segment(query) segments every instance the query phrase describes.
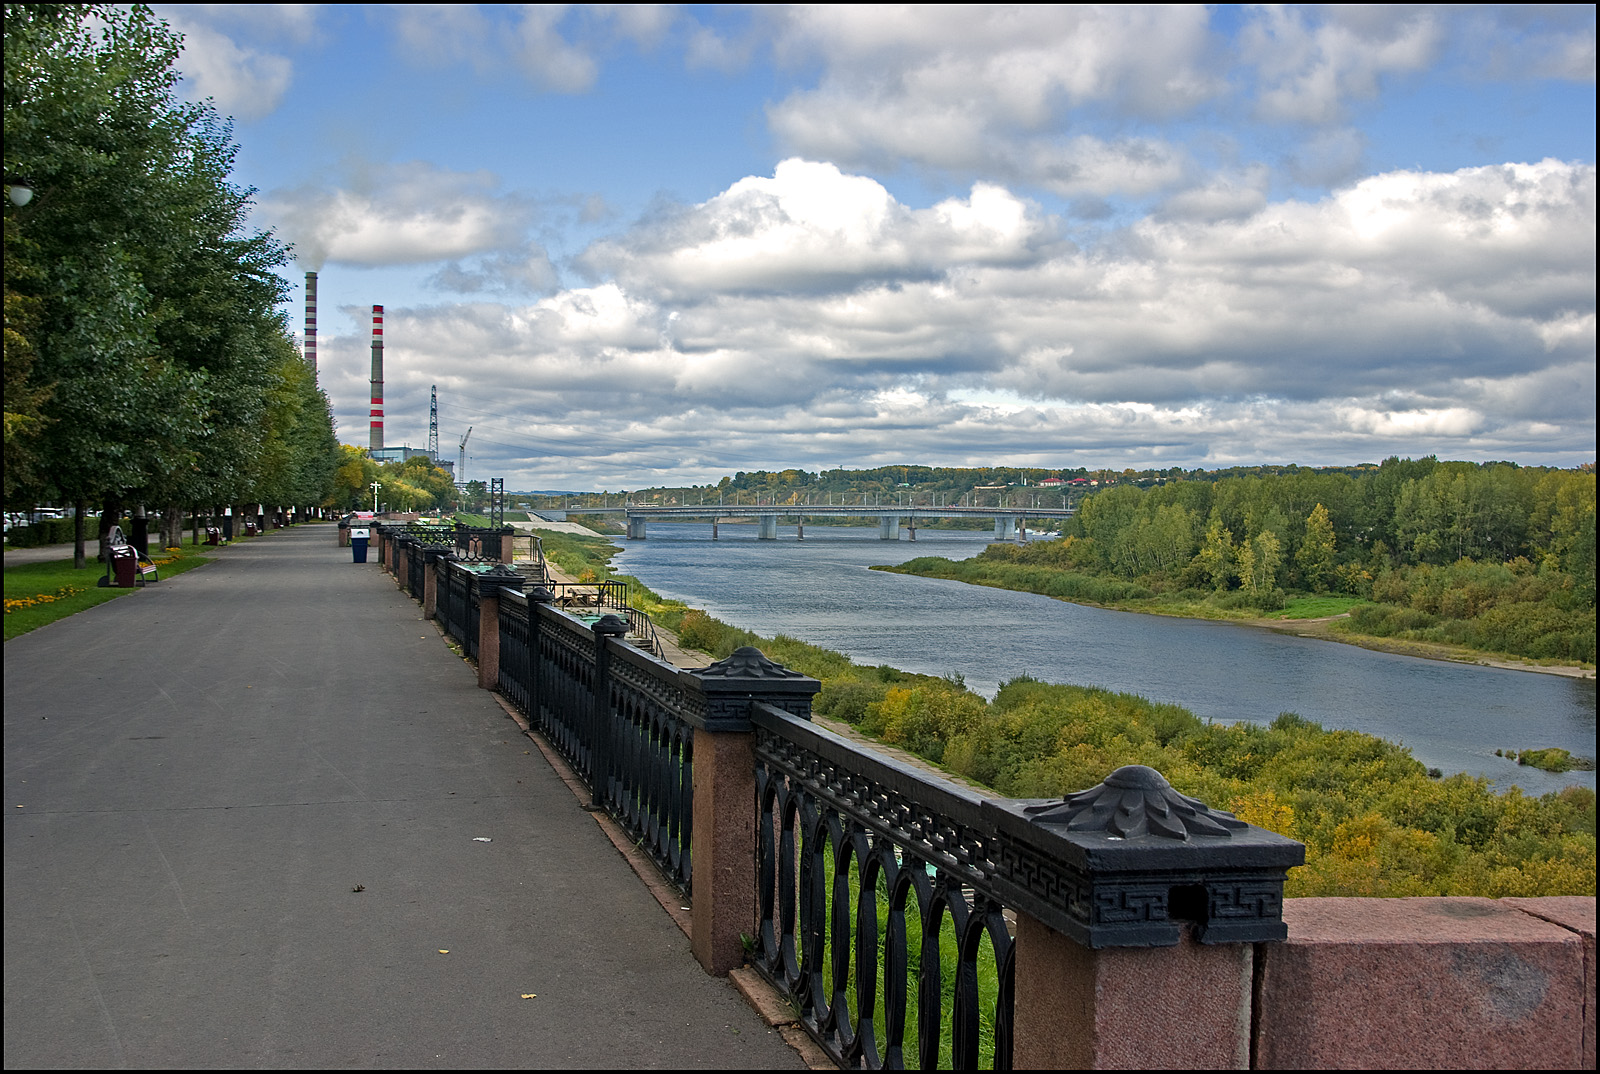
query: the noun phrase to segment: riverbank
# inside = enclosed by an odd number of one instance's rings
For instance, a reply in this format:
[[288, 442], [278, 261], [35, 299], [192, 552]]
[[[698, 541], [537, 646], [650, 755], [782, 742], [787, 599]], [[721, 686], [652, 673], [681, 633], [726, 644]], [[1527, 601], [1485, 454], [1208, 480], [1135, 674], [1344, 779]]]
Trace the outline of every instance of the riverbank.
[[1297, 636], [1332, 641], [1377, 651], [1423, 659], [1472, 664], [1500, 669], [1530, 672], [1588, 680], [1594, 680], [1596, 671], [1593, 666], [1532, 662], [1509, 656], [1493, 656], [1463, 647], [1439, 643], [1363, 635], [1337, 629], [1333, 624], [1349, 618], [1348, 613], [1318, 619], [1292, 620], [1265, 618], [1235, 620], [1242, 624]]
[[933, 556], [898, 565], [874, 566], [874, 570], [954, 581], [969, 585], [1031, 593], [1083, 607], [1180, 619], [1221, 622], [1270, 630], [1278, 633], [1342, 643], [1374, 651], [1431, 660], [1538, 673], [1593, 681], [1596, 669], [1594, 665], [1516, 657], [1511, 654], [1487, 652], [1453, 644], [1362, 634], [1336, 628], [1333, 624], [1351, 617], [1349, 611], [1329, 616], [1300, 619], [1254, 615], [1247, 612], [1190, 604], [1161, 606], [1156, 598], [1147, 595], [1127, 600], [1091, 600], [1080, 595], [1064, 596], [1025, 586], [1005, 584], [1001, 579], [963, 577], [949, 560], [951, 569], [929, 569]]

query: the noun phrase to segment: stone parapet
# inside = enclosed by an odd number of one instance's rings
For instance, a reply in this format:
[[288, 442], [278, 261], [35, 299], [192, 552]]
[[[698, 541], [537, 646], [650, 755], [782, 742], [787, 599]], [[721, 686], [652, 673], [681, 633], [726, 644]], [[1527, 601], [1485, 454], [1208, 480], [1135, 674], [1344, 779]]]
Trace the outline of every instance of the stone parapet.
[[[1288, 940], [1256, 946], [1253, 1066], [1264, 1068], [1574, 1068], [1584, 1056], [1585, 1010], [1593, 1001], [1593, 977], [1585, 983], [1585, 941], [1579, 933], [1506, 900], [1470, 898], [1319, 898], [1286, 900], [1283, 913]], [[1595, 900], [1587, 898], [1591, 942]]]

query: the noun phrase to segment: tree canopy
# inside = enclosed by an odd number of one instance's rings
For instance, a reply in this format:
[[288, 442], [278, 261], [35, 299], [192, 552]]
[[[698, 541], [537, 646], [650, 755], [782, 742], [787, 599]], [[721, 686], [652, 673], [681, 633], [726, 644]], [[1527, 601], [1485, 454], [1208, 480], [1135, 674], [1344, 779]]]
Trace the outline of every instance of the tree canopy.
[[4, 162], [7, 184], [26, 182], [36, 193], [26, 206], [5, 202], [5, 495], [8, 502], [55, 500], [196, 504], [239, 502], [316, 503], [326, 497], [335, 463], [331, 416], [277, 308], [288, 286], [274, 271], [290, 261], [288, 246], [247, 224], [253, 192], [229, 181], [235, 155], [231, 124], [209, 103], [185, 103], [176, 94], [182, 37], [144, 6], [7, 4], [5, 9]]

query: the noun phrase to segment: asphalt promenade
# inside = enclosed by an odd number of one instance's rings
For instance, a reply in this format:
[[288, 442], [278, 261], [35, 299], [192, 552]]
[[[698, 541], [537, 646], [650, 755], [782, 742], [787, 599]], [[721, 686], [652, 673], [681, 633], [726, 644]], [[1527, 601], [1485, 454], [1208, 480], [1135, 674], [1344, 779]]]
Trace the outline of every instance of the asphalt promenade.
[[804, 1069], [805, 1063], [726, 981], [701, 972], [680, 930], [533, 744], [375, 562], [357, 566], [324, 524], [273, 532], [220, 551], [218, 561], [17, 638], [4, 646], [4, 1067], [682, 1068]]

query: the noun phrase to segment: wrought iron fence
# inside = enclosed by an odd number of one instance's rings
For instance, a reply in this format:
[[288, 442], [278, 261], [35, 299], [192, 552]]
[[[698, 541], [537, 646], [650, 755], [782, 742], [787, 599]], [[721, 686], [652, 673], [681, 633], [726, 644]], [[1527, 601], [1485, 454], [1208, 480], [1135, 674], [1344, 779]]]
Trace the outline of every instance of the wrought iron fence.
[[436, 614], [441, 621], [446, 633], [458, 641], [467, 655], [476, 659], [478, 654], [479, 606], [478, 595], [472, 572], [450, 560], [441, 559], [436, 562]]
[[457, 523], [451, 533], [456, 553], [463, 558], [500, 560], [502, 556], [502, 537], [506, 531], [500, 528], [490, 527], [474, 527]]
[[680, 670], [620, 640], [624, 628], [617, 620], [590, 625], [559, 608], [503, 590], [500, 600], [500, 688], [591, 787], [595, 804], [606, 808], [654, 859], [665, 875], [684, 891], [689, 892], [692, 801], [692, 728], [682, 717], [693, 683], [684, 683]]
[[[745, 955], [796, 1006], [801, 1024], [841, 1067], [1010, 1069], [1016, 1035], [1016, 923], [1022, 916], [1085, 947], [1177, 945], [1188, 927], [1200, 944], [1244, 944], [1283, 939], [1282, 890], [1287, 869], [1304, 861], [1304, 846], [1181, 796], [1156, 771], [1133, 764], [1112, 772], [1100, 786], [1049, 802], [992, 799], [852, 742], [810, 722], [810, 703], [820, 684], [744, 648], [704, 669], [679, 669], [624, 641], [630, 627], [617, 615], [579, 617], [560, 608], [541, 590], [525, 597], [514, 571], [476, 572], [452, 560], [437, 561], [436, 615], [472, 655], [478, 654], [479, 588], [498, 598], [497, 685], [590, 788], [592, 804], [616, 818], [683, 894], [710, 900], [722, 923], [694, 940], [727, 947], [727, 908], [754, 905]], [[731, 848], [742, 866], [729, 871], [718, 858], [709, 891], [693, 893], [696, 741], [708, 765], [703, 809], [750, 809], [749, 827], [705, 824], [702, 851], [714, 858]], [[1027, 1008], [1025, 1047], [1040, 1049], [1040, 1011]], [[724, 967], [739, 964], [736, 944], [729, 961], [714, 951], [704, 959]], [[732, 775], [722, 761], [749, 750]]]
[[758, 924], [750, 961], [797, 1005], [805, 1028], [842, 1067], [1010, 1069], [1015, 961], [1007, 907], [991, 884], [992, 826], [980, 819], [980, 796], [852, 744], [768, 704], [753, 705], [758, 811]]

